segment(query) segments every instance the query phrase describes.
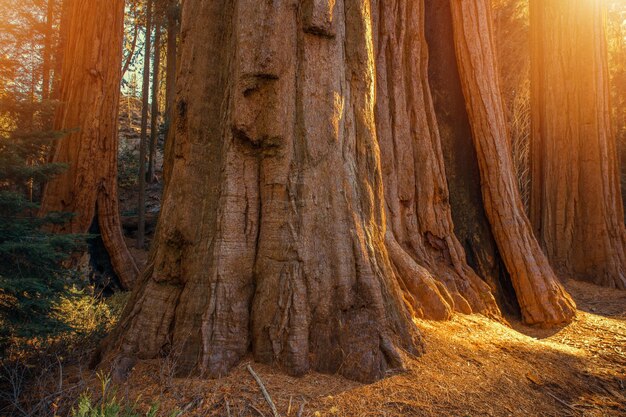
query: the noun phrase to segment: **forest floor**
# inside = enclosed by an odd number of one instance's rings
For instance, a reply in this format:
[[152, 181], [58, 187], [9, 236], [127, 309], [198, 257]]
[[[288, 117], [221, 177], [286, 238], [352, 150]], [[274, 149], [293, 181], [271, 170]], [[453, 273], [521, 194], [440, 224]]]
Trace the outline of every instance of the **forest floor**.
[[[127, 382], [117, 387], [118, 394], [146, 409], [156, 402], [162, 411], [183, 410], [183, 416], [273, 416], [271, 411], [255, 381], [247, 369], [250, 364], [263, 381], [281, 416], [617, 416], [626, 416], [626, 291], [616, 291], [574, 281], [565, 284], [577, 302], [580, 311], [573, 323], [560, 329], [546, 330], [529, 327], [513, 320], [510, 327], [479, 316], [458, 316], [449, 322], [417, 321], [426, 342], [426, 352], [422, 357], [409, 359], [406, 371], [373, 384], [366, 385], [347, 380], [339, 376], [312, 373], [300, 378], [291, 377], [271, 367], [244, 360], [229, 376], [216, 380], [172, 377], [172, 364], [165, 361], [146, 361], [137, 365]], [[78, 373], [76, 368], [67, 372], [67, 378], [87, 380], [95, 393], [99, 383], [94, 373]]]

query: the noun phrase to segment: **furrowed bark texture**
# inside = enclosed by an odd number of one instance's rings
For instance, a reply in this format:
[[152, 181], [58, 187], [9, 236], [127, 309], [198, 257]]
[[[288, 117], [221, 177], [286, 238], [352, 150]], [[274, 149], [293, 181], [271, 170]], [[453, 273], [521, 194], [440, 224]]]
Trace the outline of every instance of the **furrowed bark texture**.
[[150, 70], [152, 39], [154, 0], [147, 0], [145, 4], [145, 14], [146, 12], [143, 69], [142, 92], [142, 104], [140, 134], [139, 153], [138, 188], [137, 202], [138, 220], [138, 227], [135, 245], [137, 249], [145, 249], [145, 228], [146, 206], [146, 158], [149, 151], [148, 146], [148, 121], [150, 86]]
[[377, 84], [376, 123], [381, 152], [387, 211], [387, 246], [398, 275], [418, 316], [435, 319], [448, 319], [454, 310], [466, 314], [477, 312], [496, 317], [501, 315], [489, 287], [467, 264], [464, 250], [454, 233], [443, 159], [437, 123], [430, 92], [428, 72], [428, 54], [424, 30], [424, 7], [422, 1], [409, 2], [394, 0], [378, 1], [375, 16], [377, 43]]
[[626, 289], [626, 236], [615, 135], [611, 128], [609, 101], [609, 81], [605, 33], [605, 3], [598, 0], [550, 1], [531, 1], [532, 65], [532, 179], [531, 216], [537, 235], [553, 266], [559, 274], [609, 287]]
[[450, 2], [451, 6], [455, 45], [460, 77], [464, 93], [482, 180], [482, 192], [486, 214], [491, 224], [493, 233], [512, 280], [524, 320], [532, 324], [553, 325], [570, 321], [575, 313], [575, 304], [558, 281], [534, 235], [529, 221], [524, 211], [514, 175], [510, 146], [498, 79], [491, 24], [490, 7], [488, 0], [455, 0]]
[[501, 308], [511, 314], [519, 314], [519, 309], [509, 275], [502, 260], [483, 206], [480, 173], [469, 120], [467, 113], [455, 54], [450, 1], [425, 1], [426, 25], [426, 35], [429, 48], [429, 82], [441, 140], [453, 219], [456, 235], [463, 245], [469, 264], [480, 277], [488, 283]]
[[175, 124], [176, 114], [175, 109], [176, 83], [179, 49], [180, 20], [182, 5], [178, 0], [170, 0], [168, 5], [167, 14], [167, 30], [166, 95], [165, 128], [166, 126], [163, 166], [163, 178], [164, 188], [167, 184], [171, 175], [171, 171], [175, 138]]
[[156, 169], [156, 159], [157, 143], [160, 129], [159, 120], [159, 93], [161, 61], [161, 35], [162, 27], [160, 15], [156, 14], [154, 24], [154, 49], [152, 65], [152, 83], [150, 119], [150, 130], [148, 160], [147, 181], [152, 183], [157, 180], [155, 175]]
[[64, 45], [62, 76], [59, 96], [60, 104], [55, 114], [54, 130], [74, 130], [60, 140], [56, 147], [53, 162], [69, 164], [69, 169], [46, 185], [42, 202], [42, 213], [54, 211], [72, 212], [76, 215], [66, 224], [55, 226], [54, 231], [61, 233], [87, 233], [93, 223], [97, 220], [102, 239], [121, 284], [126, 288], [131, 288], [138, 271], [124, 241], [118, 211], [117, 186], [117, 122], [124, 12], [124, 0], [94, 2], [86, 0], [68, 0]]
[[402, 366], [403, 352], [420, 353], [421, 341], [399, 287], [385, 247], [385, 217], [380, 159], [374, 122], [374, 56], [370, 2], [304, 0], [297, 8], [292, 1], [221, 0], [217, 1], [187, 0], [183, 9], [181, 58], [178, 76], [174, 159], [151, 259], [116, 332], [105, 342], [103, 354], [123, 368], [138, 358], [151, 358], [167, 353], [176, 354], [180, 374], [196, 370], [208, 376], [223, 376], [251, 349], [257, 361], [274, 364], [295, 375], [311, 370], [341, 374], [360, 381], [373, 381]]

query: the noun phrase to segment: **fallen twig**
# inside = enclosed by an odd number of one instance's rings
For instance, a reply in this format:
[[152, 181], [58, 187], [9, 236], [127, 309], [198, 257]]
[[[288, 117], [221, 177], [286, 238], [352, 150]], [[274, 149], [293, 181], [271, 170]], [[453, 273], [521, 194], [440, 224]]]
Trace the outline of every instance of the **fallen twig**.
[[547, 394], [558, 402], [563, 405], [569, 409], [574, 412], [578, 412], [578, 410], [563, 400], [559, 398], [555, 395], [548, 391], [546, 391]]
[[272, 411], [274, 417], [280, 417], [280, 416], [275, 405], [272, 400], [263, 383], [259, 376], [255, 372], [250, 365], [247, 365], [247, 368], [250, 373], [254, 378], [259, 386], [264, 396]]
[[306, 403], [306, 401], [304, 401], [299, 408], [299, 410], [297, 414], [297, 417], [302, 417]]
[[251, 404], [249, 404], [250, 407], [258, 413], [261, 417], [265, 417], [263, 413], [257, 408], [253, 405]]

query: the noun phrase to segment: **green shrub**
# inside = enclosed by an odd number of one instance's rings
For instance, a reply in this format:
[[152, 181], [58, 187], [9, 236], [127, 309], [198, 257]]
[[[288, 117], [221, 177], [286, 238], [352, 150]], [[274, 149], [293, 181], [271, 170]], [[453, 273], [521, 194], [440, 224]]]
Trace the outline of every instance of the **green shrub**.
[[[53, 307], [67, 291], [68, 285], [72, 280], [72, 275], [60, 264], [75, 250], [83, 244], [85, 236], [52, 234], [46, 231], [46, 227], [67, 222], [72, 216], [68, 213], [53, 213], [38, 217], [38, 205], [34, 200], [33, 196], [42, 183], [63, 171], [65, 165], [46, 163], [46, 154], [62, 133], [47, 131], [33, 123], [16, 122], [13, 131], [0, 133], [0, 356], [15, 339], [44, 337], [66, 328], [51, 314]], [[35, 105], [12, 102], [7, 105], [7, 100], [0, 102], [0, 117], [31, 120], [20, 116], [20, 112], [36, 113]]]
[[[101, 383], [101, 399], [98, 401], [93, 401], [88, 393], [83, 393], [78, 401], [77, 407], [72, 410], [72, 417], [157, 417], [160, 405], [154, 403], [146, 413], [142, 413], [137, 410], [137, 402], [131, 406], [122, 404], [117, 398], [115, 390], [111, 388], [111, 381], [109, 376], [99, 372], [98, 377]], [[169, 417], [179, 417], [182, 413], [177, 410], [168, 414]]]

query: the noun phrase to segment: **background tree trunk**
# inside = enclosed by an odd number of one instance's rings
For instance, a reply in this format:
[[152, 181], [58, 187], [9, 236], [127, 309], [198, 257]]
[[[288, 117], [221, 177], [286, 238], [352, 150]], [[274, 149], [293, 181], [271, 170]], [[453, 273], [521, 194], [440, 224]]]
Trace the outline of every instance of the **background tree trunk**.
[[601, 0], [551, 1], [531, 1], [532, 65], [532, 184], [531, 215], [536, 232], [555, 269], [562, 275], [610, 287], [626, 289], [626, 233], [620, 187], [618, 159], [614, 134], [611, 129], [609, 99], [609, 81], [605, 33], [606, 5]]
[[124, 0], [97, 2], [84, 0], [71, 0], [68, 7], [68, 14], [60, 95], [61, 103], [57, 109], [54, 126], [55, 130], [79, 129], [61, 139], [56, 147], [53, 162], [69, 164], [69, 169], [46, 185], [42, 202], [42, 212], [59, 211], [76, 213], [69, 223], [56, 226], [55, 230], [60, 233], [86, 233], [93, 224], [97, 225], [114, 270], [124, 287], [131, 287], [137, 273], [137, 269], [123, 239], [118, 211], [117, 190], [117, 120], [121, 71], [121, 49], [123, 32]]
[[124, 65], [122, 69], [122, 79], [129, 69], [134, 57], [138, 39], [139, 33], [140, 24], [137, 17], [137, 13], [136, 6], [133, 7], [131, 7], [132, 12], [134, 16], [133, 23], [133, 35], [131, 43], [128, 49], [128, 54], [126, 60], [124, 61]]
[[120, 326], [103, 347], [106, 358], [118, 357], [118, 371], [124, 371], [137, 358], [152, 358], [167, 352], [176, 352], [180, 373], [196, 370], [211, 376], [225, 375], [251, 348], [257, 361], [274, 364], [295, 375], [313, 369], [363, 381], [373, 381], [402, 366], [402, 352], [420, 353], [420, 336], [412, 322], [410, 307], [405, 303], [385, 247], [385, 219], [380, 158], [374, 122], [374, 64], [370, 1], [304, 1], [296, 13], [291, 1], [260, 2], [255, 0], [217, 1], [187, 0], [183, 12], [183, 36], [176, 109], [176, 136], [172, 175], [166, 188], [159, 225], [149, 265], [122, 318]]
[[180, 17], [182, 4], [177, 0], [170, 0], [167, 12], [167, 47], [166, 84], [165, 139], [163, 169], [163, 180], [164, 186], [167, 185], [171, 172], [171, 161], [173, 161], [173, 153], [176, 130], [174, 126], [175, 122], [175, 103], [177, 66], [179, 50], [178, 45], [178, 41], [180, 30]]
[[65, 51], [67, 48], [67, 35], [70, 28], [70, 22], [71, 4], [73, 0], [60, 0], [60, 17], [58, 37], [58, 41], [56, 47], [56, 53], [54, 58], [53, 73], [53, 77], [51, 81], [51, 85], [50, 98], [56, 100], [60, 98], [61, 88], [61, 75], [63, 67]]
[[161, 51], [161, 20], [159, 16], [155, 16], [154, 31], [154, 55], [152, 75], [152, 91], [151, 114], [150, 120], [151, 122], [147, 179], [152, 183], [156, 180], [155, 175], [155, 164], [157, 143], [159, 131], [159, 95]]
[[575, 304], [559, 283], [533, 234], [531, 225], [524, 211], [515, 178], [507, 129], [499, 86], [491, 24], [490, 7], [488, 0], [456, 0], [450, 2], [458, 67], [482, 179], [482, 192], [486, 214], [491, 224], [493, 233], [511, 277], [524, 320], [532, 324], [553, 325], [571, 320], [575, 313]]
[[46, 10], [45, 33], [44, 32], [45, 39], [43, 51], [42, 76], [42, 94], [41, 94], [43, 101], [50, 98], [51, 81], [50, 83], [51, 69], [52, 65], [51, 64], [53, 44], [53, 29], [54, 13], [56, 5], [55, 0], [47, 0]]
[[172, 116], [175, 100], [176, 71], [177, 67], [178, 42], [180, 13], [180, 8], [178, 0], [170, 0], [166, 12], [167, 25], [166, 70], [165, 126], [168, 131], [171, 123]]
[[428, 55], [424, 31], [424, 7], [422, 1], [409, 2], [392, 0], [377, 1], [375, 24], [377, 39], [377, 84], [376, 123], [381, 152], [387, 211], [387, 243], [392, 260], [417, 314], [423, 318], [448, 319], [454, 310], [464, 313], [480, 312], [491, 316], [499, 316], [499, 310], [488, 286], [467, 264], [464, 250], [454, 234], [448, 191], [437, 123], [430, 92], [428, 72]]
[[152, 26], [152, 18], [153, 0], [147, 0], [146, 7], [146, 29], [144, 45], [144, 52], [142, 94], [142, 103], [141, 126], [140, 139], [139, 162], [139, 171], [138, 212], [138, 228], [136, 246], [139, 250], [145, 248], [145, 227], [146, 193], [146, 164], [147, 144], [148, 138], [147, 134], [148, 122], [148, 111], [150, 91], [150, 66]]

